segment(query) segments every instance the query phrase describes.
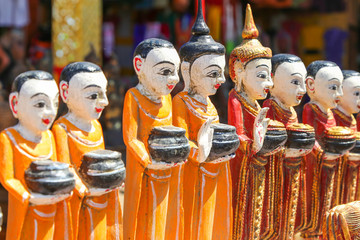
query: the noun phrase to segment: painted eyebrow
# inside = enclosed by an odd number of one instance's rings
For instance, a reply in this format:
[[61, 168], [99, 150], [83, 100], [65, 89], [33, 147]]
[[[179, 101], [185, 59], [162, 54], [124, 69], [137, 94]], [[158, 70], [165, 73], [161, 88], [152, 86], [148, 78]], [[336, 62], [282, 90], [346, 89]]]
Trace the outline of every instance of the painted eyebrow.
[[340, 81], [340, 80], [336, 78], [332, 78], [327, 81], [333, 81], [333, 80], [341, 82]]
[[211, 64], [213, 65], [209, 65], [208, 67], [204, 68], [205, 69], [212, 67], [216, 67], [220, 69], [221, 69], [221, 67], [215, 64]]
[[175, 66], [175, 64], [169, 61], [162, 61], [152, 66], [154, 67], [160, 64], [164, 64], [165, 63], [170, 64]]
[[294, 73], [292, 74], [291, 75], [291, 76], [296, 75], [300, 75], [301, 78], [302, 76], [302, 74], [298, 73]]
[[89, 85], [83, 88], [84, 89], [91, 88], [92, 87], [101, 88], [101, 87], [95, 84], [90, 84], [92, 85]]
[[43, 93], [38, 93], [34, 94], [32, 97], [31, 95], [31, 99], [36, 97], [40, 95], [43, 95], [49, 98], [49, 96], [47, 94]]
[[266, 64], [263, 64], [256, 66], [256, 68], [263, 67], [269, 68]]

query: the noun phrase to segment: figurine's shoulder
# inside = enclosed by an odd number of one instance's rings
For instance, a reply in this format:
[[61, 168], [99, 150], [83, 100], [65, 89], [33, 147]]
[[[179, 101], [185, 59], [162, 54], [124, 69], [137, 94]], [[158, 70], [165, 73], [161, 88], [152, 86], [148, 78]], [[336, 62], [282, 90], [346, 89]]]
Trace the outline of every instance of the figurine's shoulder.
[[187, 92], [183, 91], [184, 92], [180, 92], [174, 96], [173, 100], [172, 98], [173, 105], [176, 104], [183, 103], [190, 100], [188, 99], [191, 97], [189, 97]]

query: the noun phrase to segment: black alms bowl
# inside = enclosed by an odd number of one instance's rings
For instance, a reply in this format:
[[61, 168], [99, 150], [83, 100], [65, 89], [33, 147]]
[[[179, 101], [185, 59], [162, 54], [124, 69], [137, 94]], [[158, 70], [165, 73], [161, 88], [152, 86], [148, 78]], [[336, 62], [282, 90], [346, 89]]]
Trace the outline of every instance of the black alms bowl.
[[295, 123], [287, 127], [287, 131], [288, 137], [286, 144], [285, 144], [287, 148], [300, 149], [308, 150], [313, 148], [315, 143], [315, 135], [314, 128], [309, 125], [301, 123]]
[[360, 154], [360, 132], [355, 132], [356, 141], [355, 146], [349, 151], [352, 153]]
[[190, 152], [190, 145], [188, 140], [185, 135], [186, 132], [185, 129], [173, 126], [159, 126], [153, 128], [148, 139], [148, 149], [151, 157], [153, 161], [159, 162], [174, 163], [181, 162], [186, 160]]
[[88, 186], [96, 188], [114, 188], [120, 186], [124, 182], [125, 178], [125, 167], [123, 162], [121, 159], [121, 153], [115, 151], [105, 150], [95, 150], [84, 154], [79, 170], [80, 175], [82, 179]]
[[212, 143], [212, 147], [209, 155], [207, 161], [212, 161], [225, 156], [232, 154], [236, 151], [240, 144], [239, 138], [236, 132], [236, 128], [233, 126], [225, 124], [218, 123], [216, 124], [210, 124], [212, 125], [210, 127], [214, 130]]
[[75, 179], [73, 173], [69, 169], [69, 165], [65, 163], [57, 162], [50, 160], [38, 160], [32, 162], [29, 167], [25, 172], [25, 181], [27, 186], [32, 192], [47, 195], [67, 194], [71, 192], [75, 186]]
[[278, 148], [284, 145], [287, 139], [287, 133], [284, 125], [280, 122], [272, 120], [270, 120], [270, 122], [268, 126], [267, 131], [265, 135], [264, 140], [262, 147], [258, 153], [256, 154], [260, 156], [267, 154], [272, 152]]
[[353, 131], [350, 128], [337, 126], [336, 127], [332, 127], [326, 130], [324, 138], [321, 142], [325, 151], [325, 152], [338, 154], [342, 154], [350, 150], [355, 146], [356, 142], [356, 138]]

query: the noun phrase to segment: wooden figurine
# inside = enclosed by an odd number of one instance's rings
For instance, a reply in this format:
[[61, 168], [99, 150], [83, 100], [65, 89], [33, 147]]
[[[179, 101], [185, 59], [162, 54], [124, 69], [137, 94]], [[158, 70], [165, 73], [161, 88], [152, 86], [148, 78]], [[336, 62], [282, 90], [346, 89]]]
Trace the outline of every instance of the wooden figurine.
[[301, 235], [306, 239], [317, 239], [321, 238], [322, 232], [322, 221], [325, 217], [326, 212], [330, 210], [334, 184], [334, 177], [338, 162], [338, 158], [344, 154], [346, 150], [353, 147], [353, 143], [347, 143], [347, 138], [352, 141], [354, 138], [352, 130], [341, 127], [336, 127], [336, 121], [330, 109], [336, 107], [339, 102], [341, 96], [343, 95], [342, 88], [343, 75], [340, 69], [335, 63], [328, 61], [313, 61], [307, 68], [307, 77], [306, 82], [307, 92], [311, 101], [304, 106], [303, 113], [303, 123], [308, 124], [314, 127], [316, 140], [315, 146], [311, 154], [307, 154], [305, 163], [306, 171], [306, 175], [305, 179], [306, 185], [306, 224], [301, 230]]
[[[342, 96], [336, 108], [332, 109], [337, 126], [342, 126], [351, 128], [353, 131], [357, 131], [356, 120], [353, 115], [354, 114], [360, 112], [360, 73], [349, 70], [343, 70], [342, 72], [344, 77], [343, 88], [344, 95]], [[337, 198], [337, 202], [333, 205], [343, 204], [357, 200], [360, 200], [358, 178], [360, 163], [360, 157], [357, 146], [351, 150], [349, 154], [344, 155], [341, 159], [338, 171], [338, 179], [335, 179], [338, 181]]]
[[57, 120], [52, 129], [56, 141], [58, 161], [71, 164], [77, 179], [74, 193], [70, 201], [71, 208], [74, 239], [122, 239], [122, 214], [118, 190], [110, 191], [110, 188], [98, 188], [85, 185], [79, 176], [79, 170], [84, 153], [104, 148], [103, 132], [100, 124], [97, 119], [99, 118], [105, 106], [109, 105], [106, 94], [107, 80], [104, 75], [99, 66], [89, 62], [75, 62], [66, 66], [61, 73], [59, 86], [61, 98], [68, 108], [68, 113]]
[[[209, 34], [210, 30], [204, 21], [201, 1], [198, 1], [197, 17], [192, 29], [192, 38], [180, 48], [181, 72], [185, 85], [184, 90], [176, 95], [173, 100], [173, 125], [186, 129], [186, 135], [190, 142], [191, 150], [188, 160], [185, 165], [183, 190], [184, 194], [184, 239], [202, 239], [206, 240], [215, 239], [231, 239], [232, 229], [231, 184], [229, 163], [227, 158], [211, 157], [210, 146], [214, 150], [215, 141], [222, 142], [216, 139], [218, 125], [212, 125], [211, 129], [207, 131], [207, 125], [212, 122], [219, 124], [219, 119], [217, 111], [209, 97], [215, 94], [220, 85], [225, 82], [224, 72], [225, 64], [225, 48], [222, 44], [215, 42]], [[219, 132], [231, 131], [227, 125], [219, 128], [223, 128]], [[212, 129], [214, 133], [214, 137], [212, 142]], [[223, 151], [221, 155], [226, 155]]]
[[[28, 71], [17, 76], [14, 81], [12, 87], [12, 91], [9, 97], [10, 107], [14, 117], [18, 119], [18, 124], [2, 131], [0, 138], [0, 180], [5, 189], [9, 192], [9, 203], [6, 238], [10, 240], [31, 239], [43, 240], [62, 239], [72, 239], [70, 212], [69, 206], [63, 200], [70, 196], [70, 191], [59, 193], [43, 191], [42, 194], [29, 190], [26, 183], [26, 170], [37, 161], [40, 165], [46, 163], [42, 168], [47, 168], [51, 170], [55, 167], [57, 158], [54, 137], [49, 129], [55, 118], [57, 113], [59, 92], [56, 83], [51, 74], [41, 71]], [[58, 184], [62, 180], [61, 177], [56, 180], [52, 179], [53, 186]], [[47, 181], [46, 177], [53, 178], [52, 174], [45, 176], [42, 180]], [[36, 191], [37, 187], [31, 188]], [[60, 164], [61, 168], [65, 166]], [[49, 159], [53, 161], [45, 161]]]
[[[231, 160], [230, 164], [232, 179], [232, 185], [234, 216], [234, 226], [233, 237], [237, 239], [260, 239], [260, 232], [262, 217], [263, 201], [265, 190], [265, 180], [266, 172], [265, 167], [268, 158], [259, 156], [263, 143], [265, 140], [263, 134], [259, 135], [262, 131], [271, 134], [273, 131], [266, 130], [269, 122], [268, 119], [264, 119], [266, 115], [266, 109], [262, 109], [256, 100], [265, 99], [269, 90], [273, 85], [271, 78], [271, 61], [272, 53], [270, 49], [262, 46], [257, 39], [259, 33], [254, 23], [251, 11], [250, 5], [247, 5], [245, 22], [242, 34], [244, 41], [231, 52], [229, 66], [230, 77], [235, 84], [235, 89], [230, 90], [228, 104], [228, 120], [229, 124], [235, 126], [241, 143], [235, 158]], [[284, 138], [278, 144], [270, 141], [267, 145], [267, 152], [271, 154], [271, 147], [278, 149], [287, 137], [285, 129], [283, 124], [279, 122], [273, 122], [272, 130], [275, 132], [280, 131]], [[272, 137], [269, 135], [266, 141]]]
[[[155, 152], [151, 155], [149, 149], [154, 140], [155, 136], [167, 136], [171, 130], [162, 128], [155, 130], [155, 127], [160, 127], [172, 125], [172, 101], [170, 93], [179, 80], [178, 72], [180, 61], [178, 54], [171, 43], [161, 39], [152, 38], [143, 41], [136, 47], [133, 60], [133, 66], [139, 80], [138, 85], [127, 92], [125, 98], [123, 114], [123, 135], [127, 150], [124, 208], [124, 239], [183, 239], [182, 185], [183, 163], [168, 163], [171, 159], [157, 158]], [[181, 131], [173, 129], [181, 136]], [[151, 134], [155, 135], [150, 138]]]
[[[268, 229], [263, 235], [263, 239], [293, 239], [294, 237], [296, 215], [300, 185], [300, 166], [303, 161], [302, 157], [310, 152], [315, 142], [314, 131], [309, 125], [299, 124], [296, 112], [293, 107], [300, 104], [302, 98], [306, 91], [305, 83], [306, 73], [306, 69], [300, 58], [294, 55], [288, 54], [278, 54], [271, 57], [272, 69], [272, 77], [274, 85], [270, 92], [272, 97], [264, 102], [263, 107], [268, 107], [267, 117], [281, 122], [287, 127], [288, 135], [288, 141], [286, 145], [285, 156], [281, 153], [274, 156], [274, 161], [269, 161], [272, 170], [269, 180], [273, 185], [270, 193], [274, 195], [270, 212], [269, 221], [264, 223]], [[300, 206], [303, 208], [304, 201]], [[300, 141], [295, 141], [301, 139]]]

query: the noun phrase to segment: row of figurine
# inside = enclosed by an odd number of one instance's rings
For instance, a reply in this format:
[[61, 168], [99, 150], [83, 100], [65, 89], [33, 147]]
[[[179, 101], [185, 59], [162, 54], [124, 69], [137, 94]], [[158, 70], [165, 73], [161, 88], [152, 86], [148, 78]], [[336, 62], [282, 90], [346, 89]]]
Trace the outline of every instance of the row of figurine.
[[[272, 55], [271, 50], [261, 45], [249, 5], [247, 7], [242, 44], [236, 47], [230, 55], [229, 71], [236, 88], [229, 92], [228, 109], [228, 124], [220, 124], [216, 108], [209, 99], [225, 80], [225, 47], [213, 40], [200, 10], [192, 30], [192, 38], [180, 48], [179, 55], [171, 43], [160, 39], [147, 39], [140, 43], [134, 51], [133, 65], [140, 83], [126, 93], [123, 111], [123, 135], [126, 146], [126, 171], [119, 152], [105, 150], [101, 126], [97, 120], [108, 103], [106, 95], [107, 81], [99, 66], [86, 62], [74, 62], [63, 68], [58, 87], [51, 74], [41, 71], [31, 71], [20, 74], [14, 81], [9, 103], [13, 114], [18, 120], [18, 124], [0, 133], [0, 182], [9, 193], [9, 202], [6, 236], [8, 240], [29, 239], [49, 240], [54, 239], [168, 239], [204, 240], [233, 239], [292, 239], [298, 231], [304, 239], [356, 239], [359, 230], [360, 203], [352, 201], [360, 200], [360, 136], [356, 134], [356, 121], [352, 115], [360, 110], [360, 73], [353, 71], [343, 71], [334, 63], [327, 61], [315, 61], [306, 68], [299, 57], [287, 54]], [[299, 123], [293, 107], [298, 105], [306, 91], [312, 100], [303, 109], [303, 123]], [[59, 95], [68, 108], [68, 113], [54, 122], [57, 112]], [[186, 88], [172, 99], [170, 93], [179, 80], [180, 71]], [[119, 188], [125, 180], [124, 215], [120, 203]], [[266, 98], [270, 90], [271, 96], [260, 108], [257, 100]]]

